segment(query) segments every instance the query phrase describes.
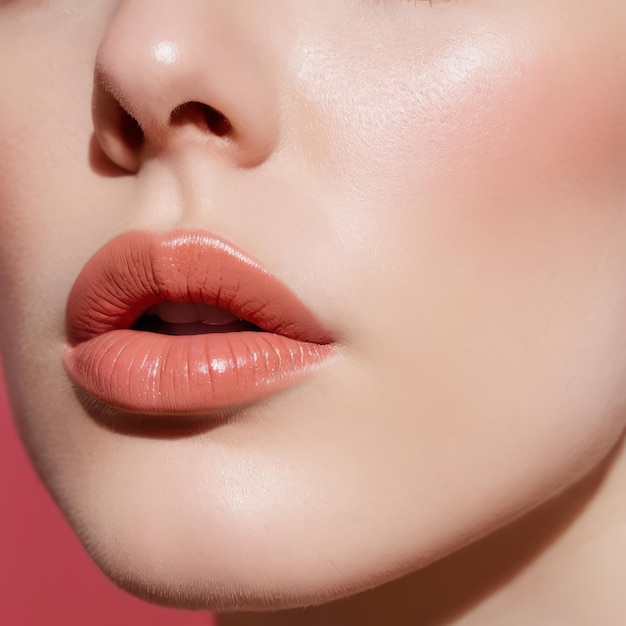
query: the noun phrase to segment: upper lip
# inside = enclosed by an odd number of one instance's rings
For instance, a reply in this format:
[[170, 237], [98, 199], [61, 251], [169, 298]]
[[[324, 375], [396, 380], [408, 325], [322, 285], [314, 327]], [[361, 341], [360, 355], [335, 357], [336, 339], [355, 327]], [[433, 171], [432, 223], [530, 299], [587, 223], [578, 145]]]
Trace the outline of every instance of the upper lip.
[[321, 344], [333, 343], [331, 335], [300, 300], [288, 288], [253, 259], [231, 244], [204, 230], [176, 230], [164, 234], [145, 231], [128, 231], [111, 240], [96, 252], [80, 272], [69, 295], [66, 313], [68, 341], [72, 346], [112, 330], [130, 328], [147, 308], [164, 301], [203, 303], [221, 307], [266, 331], [293, 339]]

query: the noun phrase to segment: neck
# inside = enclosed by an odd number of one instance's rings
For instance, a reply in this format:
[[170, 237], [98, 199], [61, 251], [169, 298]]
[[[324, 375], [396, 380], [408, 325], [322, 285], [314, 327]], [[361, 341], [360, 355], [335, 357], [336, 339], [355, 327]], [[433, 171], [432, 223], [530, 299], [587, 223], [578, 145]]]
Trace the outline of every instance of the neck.
[[324, 626], [336, 624], [366, 626], [385, 624], [396, 626], [499, 626], [503, 624], [532, 624], [563, 623], [572, 626], [594, 624], [626, 624], [626, 605], [623, 599], [623, 583], [626, 577], [626, 450], [621, 441], [606, 460], [582, 481], [516, 522], [480, 541], [416, 573], [373, 590], [339, 601], [312, 608], [275, 612], [222, 614], [217, 621], [218, 626]]

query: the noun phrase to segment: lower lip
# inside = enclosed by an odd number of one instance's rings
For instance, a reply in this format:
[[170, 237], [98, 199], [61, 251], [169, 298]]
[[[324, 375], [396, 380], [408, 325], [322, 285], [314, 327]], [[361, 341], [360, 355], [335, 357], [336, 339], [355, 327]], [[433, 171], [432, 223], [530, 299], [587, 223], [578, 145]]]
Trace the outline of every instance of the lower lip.
[[176, 336], [127, 329], [110, 331], [72, 347], [65, 347], [64, 364], [71, 379], [78, 387], [107, 404], [126, 411], [157, 414], [170, 413], [188, 413], [223, 409], [254, 402], [279, 392], [301, 381], [331, 355], [333, 347], [288, 338], [273, 333], [248, 331]]

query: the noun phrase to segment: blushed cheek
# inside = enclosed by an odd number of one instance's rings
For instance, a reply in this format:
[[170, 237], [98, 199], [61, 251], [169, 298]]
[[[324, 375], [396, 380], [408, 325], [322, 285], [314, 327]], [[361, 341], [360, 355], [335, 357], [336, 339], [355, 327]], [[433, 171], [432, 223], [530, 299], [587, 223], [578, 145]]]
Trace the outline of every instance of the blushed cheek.
[[[431, 229], [430, 235], [440, 234], [453, 251], [461, 244], [474, 246], [476, 254], [486, 254], [505, 241], [510, 252], [510, 244], [517, 239], [521, 251], [529, 252], [540, 243], [557, 245], [572, 236], [583, 241], [599, 230], [607, 232], [619, 217], [619, 198], [626, 196], [626, 79], [626, 63], [617, 56], [612, 45], [598, 51], [584, 46], [572, 35], [570, 44], [552, 48], [544, 42], [525, 42], [517, 47], [487, 40], [456, 49], [437, 63], [437, 71], [424, 75], [422, 93], [439, 105], [412, 130], [416, 139], [395, 153], [396, 164], [402, 165], [405, 180], [413, 180], [413, 198], [419, 199], [420, 210], [405, 195], [405, 214], [399, 217], [409, 226], [414, 224]], [[419, 165], [419, 172], [411, 168], [411, 163]]]
[[464, 328], [474, 328], [475, 353], [480, 355], [480, 344], [507, 343], [514, 334], [521, 339], [514, 359], [550, 358], [544, 351], [549, 336], [555, 347], [553, 366], [558, 371], [556, 352], [572, 351], [577, 337], [583, 333], [583, 319], [602, 319], [595, 346], [608, 346], [607, 334], [621, 330], [611, 311], [621, 310], [624, 289], [619, 286], [626, 259], [624, 240], [626, 233], [626, 180], [623, 175], [626, 156], [626, 85], [619, 75], [626, 75], [626, 62], [619, 68], [614, 45], [598, 51], [575, 34], [553, 46], [551, 38], [508, 41], [478, 42], [477, 62], [463, 80], [424, 83], [439, 86], [437, 117], [415, 134], [418, 154], [423, 156], [424, 166], [406, 197], [397, 221], [403, 223], [402, 240], [412, 244], [415, 269], [411, 281], [428, 286], [432, 324], [438, 324], [437, 311], [463, 311], [454, 322], [460, 337]]
[[[623, 175], [626, 156], [626, 83], [626, 62], [617, 60], [618, 41], [599, 51], [573, 35], [567, 42], [529, 41], [517, 48], [506, 41], [476, 39], [436, 61], [433, 72], [422, 74], [422, 94], [435, 104], [421, 124], [410, 125], [411, 136], [394, 155], [406, 181], [399, 202], [390, 208], [398, 218], [385, 223], [386, 234], [402, 242], [392, 266], [403, 270], [406, 285], [419, 285], [414, 294], [403, 293], [401, 311], [410, 310], [405, 319], [394, 319], [399, 328], [415, 328], [426, 373], [432, 363], [440, 363], [432, 376], [450, 415], [462, 424], [472, 409], [491, 424], [490, 439], [505, 442], [512, 460], [519, 450], [533, 450], [549, 470], [557, 432], [572, 448], [580, 430], [590, 440], [612, 441], [620, 426], [617, 416], [604, 409], [624, 393], [613, 372], [624, 372], [626, 361], [620, 348], [626, 314], [623, 274], [626, 267], [626, 180]], [[509, 435], [515, 428], [520, 430], [517, 443]], [[398, 358], [410, 359], [412, 354], [398, 352]], [[476, 63], [462, 65], [473, 56]]]
[[[412, 281], [428, 286], [429, 298], [423, 302], [424, 327], [439, 329], [442, 337], [456, 337], [454, 355], [464, 354], [479, 374], [470, 376], [468, 387], [482, 397], [492, 386], [501, 392], [503, 404], [514, 399], [517, 406], [528, 400], [528, 415], [551, 414], [547, 407], [554, 407], [549, 423], [564, 426], [572, 415], [599, 416], [608, 399], [621, 394], [610, 371], [624, 371], [626, 363], [617, 346], [624, 331], [626, 295], [622, 279], [626, 261], [626, 180], [623, 175], [626, 158], [626, 64], [615, 55], [618, 42], [601, 50], [573, 35], [565, 42], [530, 42], [524, 48], [503, 50], [498, 63], [477, 65], [467, 83], [453, 85], [440, 100], [440, 134], [433, 125], [420, 142], [433, 147], [428, 152], [428, 166], [415, 189], [421, 207], [403, 211], [406, 241], [414, 241], [418, 257]], [[464, 372], [452, 363], [447, 369], [463, 380]], [[513, 383], [521, 372], [526, 389]]]

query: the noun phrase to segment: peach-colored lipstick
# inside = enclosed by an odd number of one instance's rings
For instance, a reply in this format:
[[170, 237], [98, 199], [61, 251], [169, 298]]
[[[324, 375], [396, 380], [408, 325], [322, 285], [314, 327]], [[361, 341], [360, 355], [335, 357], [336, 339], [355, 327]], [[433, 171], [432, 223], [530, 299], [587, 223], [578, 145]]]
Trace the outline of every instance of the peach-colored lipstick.
[[[127, 411], [153, 414], [199, 412], [227, 408], [255, 401], [280, 391], [298, 382], [332, 353], [332, 337], [290, 290], [255, 261], [232, 245], [204, 231], [179, 230], [164, 234], [138, 231], [127, 232], [110, 241], [89, 260], [75, 281], [69, 297], [66, 312], [68, 341], [63, 361], [70, 378], [80, 389], [110, 405]], [[156, 311], [164, 301], [171, 308], [173, 303], [197, 303], [199, 311], [215, 311], [205, 324], [181, 325], [158, 321], [153, 327], [173, 334], [146, 331], [145, 314]], [[204, 334], [193, 334], [201, 326]]]

